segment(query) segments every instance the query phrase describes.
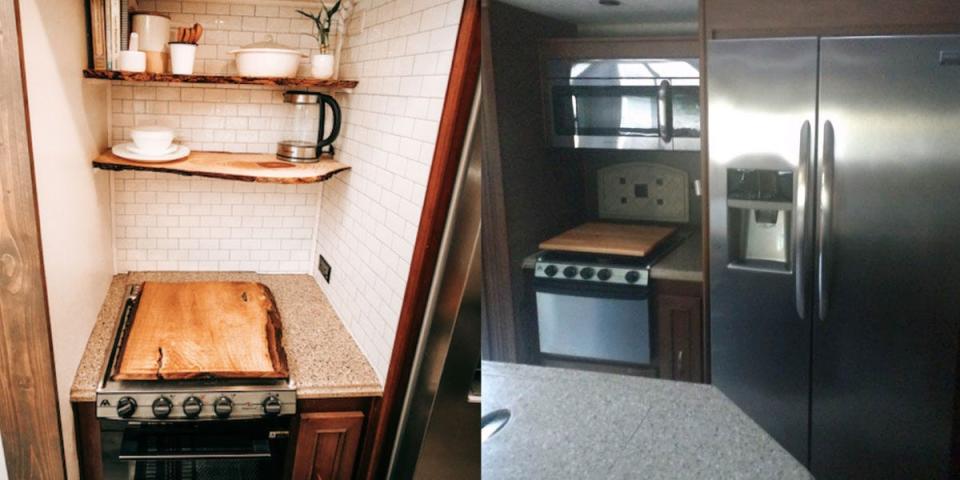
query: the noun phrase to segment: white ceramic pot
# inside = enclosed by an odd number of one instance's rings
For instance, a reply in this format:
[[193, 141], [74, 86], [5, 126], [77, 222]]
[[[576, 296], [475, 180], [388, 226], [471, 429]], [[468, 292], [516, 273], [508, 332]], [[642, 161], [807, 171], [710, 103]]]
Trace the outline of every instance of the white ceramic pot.
[[187, 75], [191, 75], [193, 72], [195, 57], [198, 45], [186, 43], [169, 43], [170, 53], [171, 70], [173, 74]]
[[312, 56], [311, 61], [311, 73], [314, 78], [323, 79], [329, 79], [334, 75], [335, 58], [333, 54], [317, 54]]
[[174, 139], [174, 132], [171, 128], [159, 126], [141, 126], [135, 127], [131, 130], [131, 137], [138, 153], [148, 155], [158, 155], [166, 153], [170, 148]]
[[132, 19], [132, 31], [138, 34], [139, 38], [139, 50], [143, 51], [164, 52], [170, 36], [170, 20], [167, 16], [158, 14], [138, 13], [134, 13]]
[[230, 52], [235, 55], [238, 74], [242, 76], [255, 77], [295, 77], [302, 57], [306, 56], [299, 51], [289, 47], [273, 42], [271, 38], [264, 42], [258, 42]]

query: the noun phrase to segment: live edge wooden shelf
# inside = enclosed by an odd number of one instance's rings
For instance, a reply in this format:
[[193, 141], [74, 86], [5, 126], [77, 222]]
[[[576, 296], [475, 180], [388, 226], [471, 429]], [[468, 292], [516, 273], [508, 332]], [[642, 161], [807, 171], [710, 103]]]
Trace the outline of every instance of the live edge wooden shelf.
[[194, 151], [184, 159], [160, 163], [149, 163], [126, 160], [115, 155], [108, 150], [93, 161], [93, 167], [108, 170], [129, 170], [168, 173], [252, 182], [294, 184], [316, 183], [326, 181], [336, 173], [350, 169], [350, 166], [334, 160], [329, 156], [324, 156], [318, 163], [294, 164], [278, 160], [274, 154], [255, 154]]
[[162, 74], [141, 72], [139, 73], [104, 70], [84, 69], [83, 74], [85, 78], [139, 82], [191, 83], [198, 84], [239, 84], [290, 87], [305, 88], [325, 88], [333, 90], [347, 90], [355, 88], [359, 82], [354, 80], [339, 80], [306, 78], [266, 77], [268, 78], [216, 75], [205, 75], [201, 74], [189, 75]]

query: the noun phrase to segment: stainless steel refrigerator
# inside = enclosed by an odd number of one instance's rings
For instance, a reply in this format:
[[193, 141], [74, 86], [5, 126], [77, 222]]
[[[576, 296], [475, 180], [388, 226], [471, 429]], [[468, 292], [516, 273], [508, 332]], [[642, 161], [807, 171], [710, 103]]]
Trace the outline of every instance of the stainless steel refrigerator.
[[957, 395], [956, 383], [960, 312], [960, 36], [911, 36], [709, 40], [707, 68], [710, 198], [710, 334], [712, 381], [819, 478], [942, 478], [950, 475]]

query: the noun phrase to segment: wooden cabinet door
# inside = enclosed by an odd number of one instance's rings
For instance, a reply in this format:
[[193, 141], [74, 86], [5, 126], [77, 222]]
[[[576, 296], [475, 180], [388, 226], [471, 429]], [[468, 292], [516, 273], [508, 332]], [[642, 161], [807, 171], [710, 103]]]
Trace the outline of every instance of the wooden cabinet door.
[[301, 414], [295, 444], [295, 453], [292, 476], [293, 480], [351, 480], [354, 475], [355, 466], [365, 415], [361, 412], [326, 412]]
[[661, 294], [656, 297], [656, 311], [658, 331], [658, 353], [661, 378], [666, 378], [694, 382], [703, 382], [702, 355], [702, 322], [700, 297]]

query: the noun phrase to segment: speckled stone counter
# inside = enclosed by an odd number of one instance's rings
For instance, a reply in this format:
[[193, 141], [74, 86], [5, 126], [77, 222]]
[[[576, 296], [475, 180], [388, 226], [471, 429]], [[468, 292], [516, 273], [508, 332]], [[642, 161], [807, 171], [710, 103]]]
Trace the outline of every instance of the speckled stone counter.
[[703, 282], [702, 241], [700, 232], [694, 232], [678, 246], [651, 267], [650, 275], [652, 279], [698, 282]]
[[94, 401], [107, 350], [110, 346], [127, 285], [148, 281], [184, 282], [189, 281], [253, 281], [262, 283], [271, 289], [280, 312], [283, 331], [282, 340], [289, 364], [291, 379], [296, 385], [299, 398], [382, 396], [382, 388], [374, 371], [336, 314], [314, 279], [307, 275], [266, 275], [244, 272], [132, 272], [114, 277], [82, 358], [71, 389], [71, 401]]
[[581, 478], [600, 479], [810, 479], [808, 471], [721, 393], [712, 386], [654, 379], [521, 365], [483, 362], [482, 414], [505, 407], [511, 411], [511, 418], [502, 430], [482, 444], [482, 475], [484, 480]]

